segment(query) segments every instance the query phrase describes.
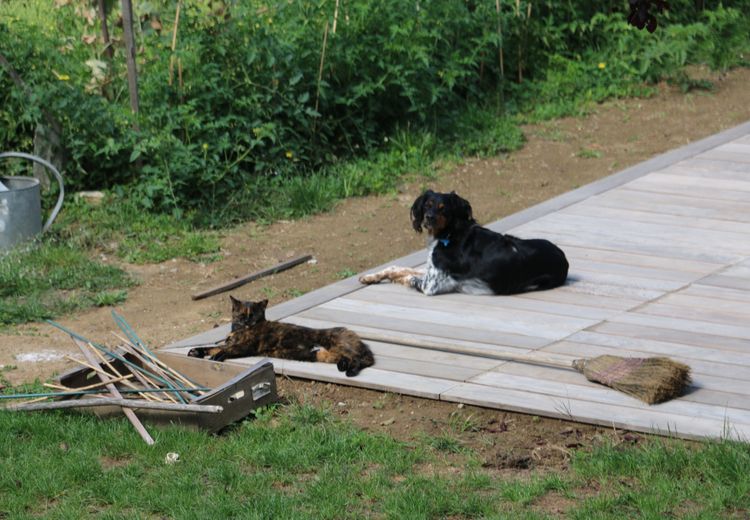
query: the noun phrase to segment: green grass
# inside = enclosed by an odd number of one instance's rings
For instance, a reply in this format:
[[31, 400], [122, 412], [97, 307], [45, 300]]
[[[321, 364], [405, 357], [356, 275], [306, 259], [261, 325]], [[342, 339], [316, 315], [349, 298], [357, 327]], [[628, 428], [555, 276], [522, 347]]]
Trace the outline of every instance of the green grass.
[[109, 194], [101, 204], [91, 205], [81, 200], [71, 199], [65, 205], [58, 222], [52, 229], [61, 239], [83, 249], [111, 254], [129, 263], [158, 263], [174, 258], [186, 258], [193, 261], [214, 261], [220, 258], [219, 236], [215, 231], [194, 229], [187, 218], [177, 215], [155, 214], [147, 212], [126, 196]]
[[137, 283], [120, 268], [91, 260], [87, 252], [52, 239], [40, 243], [18, 248], [0, 257], [0, 327], [9, 325], [41, 320], [93, 306], [103, 306], [121, 303], [127, 296], [126, 289]]
[[[714, 518], [745, 515], [750, 507], [750, 446], [727, 441], [696, 443], [660, 440], [650, 441], [641, 446], [606, 445], [589, 452], [578, 451], [568, 472], [546, 472], [513, 479], [482, 468], [471, 449], [452, 450], [426, 436], [407, 443], [380, 434], [364, 432], [334, 416], [329, 409], [300, 404], [258, 410], [253, 417], [217, 437], [175, 427], [149, 428], [157, 443], [152, 448], [145, 445], [125, 419], [99, 419], [79, 413], [52, 412], [29, 414], [0, 412], [0, 510], [11, 518], [42, 516], [47, 518], [124, 517], [229, 518], [548, 518], [543, 501], [563, 497], [569, 518]], [[177, 463], [169, 466], [163, 459], [169, 451], [181, 455]]]
[[590, 518], [595, 515], [602, 518], [695, 518], [746, 517], [750, 509], [750, 445], [727, 441], [701, 443], [696, 445], [676, 441], [658, 440], [640, 448], [629, 449], [610, 445], [601, 448], [592, 453], [578, 453], [573, 466], [580, 478], [598, 483], [603, 491], [598, 496], [586, 501], [575, 518]]

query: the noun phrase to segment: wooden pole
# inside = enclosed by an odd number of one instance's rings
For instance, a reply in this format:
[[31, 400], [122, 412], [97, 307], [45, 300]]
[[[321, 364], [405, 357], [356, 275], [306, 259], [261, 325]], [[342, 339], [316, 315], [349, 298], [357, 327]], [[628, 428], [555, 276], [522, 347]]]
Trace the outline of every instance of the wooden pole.
[[[133, 12], [131, 0], [121, 0], [126, 57], [131, 110], [136, 116], [139, 112], [139, 102], [137, 77], [136, 54], [135, 40], [133, 30]], [[137, 118], [133, 126], [137, 131], [139, 130]]]
[[312, 255], [303, 255], [277, 265], [254, 273], [220, 285], [197, 294], [192, 295], [192, 299], [196, 300], [200, 299], [227, 291], [245, 284], [262, 277], [277, 273], [295, 266], [312, 259]]
[[500, 0], [496, 0], [497, 26], [497, 30], [499, 41], [499, 51], [498, 49], [500, 73], [502, 79], [504, 77], [504, 64], [503, 47], [502, 26], [502, 22], [500, 4]]
[[107, 22], [107, 14], [106, 9], [105, 0], [97, 0], [98, 8], [98, 13], [100, 18], [101, 24], [101, 30], [102, 36], [104, 43], [104, 52], [111, 62], [113, 58], [114, 54], [109, 34]]
[[125, 409], [133, 409], [131, 408], [187, 412], [210, 413], [220, 413], [224, 410], [222, 406], [214, 405], [168, 403], [157, 402], [142, 400], [118, 398], [88, 398], [77, 400], [57, 401], [41, 403], [11, 405], [6, 407], [0, 407], [0, 410], [15, 411], [32, 411], [58, 409], [110, 406], [119, 406]]

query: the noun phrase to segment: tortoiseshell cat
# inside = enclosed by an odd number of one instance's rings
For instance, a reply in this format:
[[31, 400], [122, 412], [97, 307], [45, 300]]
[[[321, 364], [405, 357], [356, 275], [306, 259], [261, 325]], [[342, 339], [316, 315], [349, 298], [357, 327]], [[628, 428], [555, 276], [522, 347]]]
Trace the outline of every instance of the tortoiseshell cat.
[[316, 329], [292, 324], [266, 320], [265, 313], [268, 300], [258, 302], [242, 301], [230, 296], [232, 304], [232, 330], [222, 344], [212, 347], [199, 347], [189, 350], [188, 356], [202, 358], [208, 356], [211, 360], [220, 361], [230, 358], [253, 356], [266, 356], [303, 361], [312, 361], [336, 363], [338, 370], [346, 373], [349, 377], [356, 376], [361, 370], [374, 364], [374, 357], [367, 345], [363, 343], [356, 333], [343, 327]]

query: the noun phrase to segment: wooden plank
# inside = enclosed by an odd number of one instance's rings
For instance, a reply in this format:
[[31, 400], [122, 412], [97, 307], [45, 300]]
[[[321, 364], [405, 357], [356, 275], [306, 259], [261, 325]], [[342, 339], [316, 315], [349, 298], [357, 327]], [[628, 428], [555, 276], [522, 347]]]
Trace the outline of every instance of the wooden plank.
[[717, 270], [724, 263], [717, 263], [694, 261], [657, 256], [623, 252], [598, 249], [593, 247], [582, 247], [570, 246], [565, 248], [565, 254], [572, 263], [582, 260], [586, 260], [598, 262], [607, 262], [648, 268], [665, 269], [687, 273], [709, 274]]
[[318, 319], [338, 323], [348, 327], [363, 326], [397, 332], [405, 332], [427, 336], [437, 336], [449, 339], [466, 340], [481, 344], [510, 346], [514, 347], [537, 348], [551, 343], [548, 338], [473, 328], [469, 326], [450, 326], [440, 323], [416, 321], [398, 318], [390, 318], [386, 320], [373, 320], [371, 316], [366, 313], [337, 310], [318, 306], [299, 315], [304, 318]]
[[402, 374], [408, 374], [461, 382], [466, 381], [479, 374], [483, 373], [486, 370], [446, 364], [435, 362], [391, 357], [375, 351], [376, 361], [375, 367], [379, 370]]
[[743, 153], [724, 151], [717, 149], [705, 152], [701, 158], [713, 160], [715, 159], [740, 163], [746, 164], [750, 164], [750, 155]]
[[750, 203], [744, 202], [720, 201], [709, 199], [698, 199], [693, 197], [681, 195], [673, 195], [629, 190], [624, 187], [585, 201], [587, 205], [645, 211], [653, 213], [719, 219], [740, 222], [750, 222]]
[[[637, 399], [603, 385], [590, 384], [582, 375], [580, 379], [572, 383], [567, 383], [560, 380], [550, 380], [494, 371], [490, 371], [473, 378], [471, 382], [496, 388], [517, 390], [544, 395], [556, 398], [574, 400], [580, 402], [589, 402], [612, 405], [622, 409], [634, 409], [641, 410], [651, 408]], [[719, 421], [723, 420], [729, 412], [734, 421], [750, 426], [750, 410], [746, 408], [728, 408], [692, 401], [688, 401], [682, 398], [677, 398], [657, 405], [659, 412], [663, 415], [669, 415], [698, 416], [704, 418], [709, 418]]]
[[691, 162], [684, 165], [678, 165], [668, 168], [662, 171], [670, 174], [691, 177], [700, 177], [708, 179], [714, 178], [728, 180], [750, 181], [750, 168], [743, 170], [728, 170], [718, 165], [712, 163], [696, 164]]
[[441, 394], [456, 386], [457, 382], [416, 375], [396, 373], [372, 367], [365, 369], [355, 377], [347, 377], [336, 369], [335, 365], [324, 363], [308, 363], [292, 361], [287, 361], [283, 372], [285, 376], [311, 379], [400, 394], [405, 394], [423, 398], [438, 399]]
[[178, 350], [184, 347], [207, 346], [212, 345], [224, 339], [228, 335], [231, 330], [231, 324], [225, 324], [187, 338], [174, 342], [162, 347], [162, 349], [169, 350]]
[[604, 319], [614, 315], [619, 311], [588, 305], [575, 305], [538, 300], [521, 299], [515, 296], [481, 296], [451, 293], [432, 297], [428, 297], [416, 291], [394, 284], [381, 284], [371, 286], [364, 290], [348, 295], [346, 299], [374, 302], [387, 304], [396, 302], [417, 309], [427, 306], [432, 309], [456, 312], [456, 308], [466, 312], [489, 315], [496, 319], [498, 311], [527, 311], [546, 315], [567, 316], [597, 320]]
[[742, 302], [746, 303], [750, 302], [750, 291], [747, 291], [739, 289], [705, 285], [700, 283], [695, 283], [680, 291], [680, 294], [700, 296], [704, 296], [732, 302]]
[[[709, 193], [713, 194], [715, 189], [716, 192], [750, 192], [750, 178], [746, 180], [732, 180], [728, 179], [682, 176], [662, 171], [650, 174], [632, 182], [630, 186], [637, 184], [648, 184], [664, 186], [680, 187], [680, 189], [686, 189], [690, 188], [695, 194], [690, 196], [705, 196], [705, 190], [710, 190]], [[723, 193], [722, 196], [716, 198], [725, 198]], [[736, 200], [746, 200], [740, 198]], [[750, 164], [748, 168], [750, 171]]]
[[650, 280], [658, 280], [664, 282], [676, 282], [676, 284], [670, 284], [670, 286], [678, 286], [685, 285], [699, 279], [705, 275], [698, 273], [687, 273], [663, 268], [641, 267], [611, 262], [602, 262], [580, 259], [575, 261], [573, 265], [576, 270], [589, 273], [598, 273], [602, 275], [619, 275], [631, 278]]
[[743, 191], [733, 191], [728, 189], [712, 188], [706, 187], [700, 189], [694, 186], [672, 183], [660, 178], [653, 178], [649, 175], [640, 178], [625, 185], [628, 189], [636, 191], [688, 196], [692, 198], [705, 199], [710, 199], [718, 201], [737, 201], [742, 202], [747, 199], [747, 193]]
[[700, 280], [700, 284], [739, 290], [750, 291], [750, 279], [734, 276], [729, 276], [721, 274], [710, 275]]
[[588, 239], [606, 238], [610, 239], [615, 238], [657, 244], [664, 246], [683, 246], [691, 251], [700, 251], [705, 254], [717, 249], [746, 256], [750, 253], [750, 243], [745, 234], [719, 231], [704, 231], [672, 225], [650, 223], [646, 226], [642, 223], [601, 216], [595, 217], [575, 215], [561, 212], [551, 216], [541, 218], [524, 228], [528, 236], [528, 229], [550, 232], [560, 231], [566, 233], [575, 232]]
[[724, 219], [711, 219], [704, 217], [677, 216], [673, 215], [656, 213], [651, 211], [643, 211], [630, 209], [616, 208], [596, 205], [580, 204], [566, 209], [564, 212], [581, 216], [604, 217], [633, 222], [641, 222], [648, 225], [653, 224], [673, 226], [685, 229], [685, 233], [689, 233], [693, 230], [712, 230], [730, 233], [736, 233], [738, 237], [746, 240], [750, 239], [750, 222], [736, 222]]
[[515, 295], [517, 300], [528, 299], [569, 304], [573, 305], [590, 306], [621, 311], [629, 309], [641, 304], [642, 300], [633, 298], [633, 299], [620, 296], [616, 297], [565, 291], [564, 289], [549, 291], [537, 291]]
[[[591, 356], [587, 345], [592, 345], [611, 348], [615, 350], [640, 352], [640, 356], [678, 356], [692, 366], [695, 361], [702, 361], [723, 364], [715, 369], [731, 372], [727, 374], [740, 379], [746, 378], [750, 380], [750, 351], [737, 351], [665, 341], [587, 331], [582, 331], [570, 336], [564, 341], [546, 347], [543, 351], [557, 351], [556, 346], [562, 343], [573, 342], [578, 350], [573, 355], [578, 357]], [[737, 375], [731, 375], [734, 370]]]
[[664, 290], [652, 290], [635, 287], [629, 287], [621, 285], [608, 284], [597, 282], [581, 280], [576, 277], [575, 273], [571, 273], [565, 285], [556, 290], [587, 295], [611, 297], [622, 297], [630, 299], [635, 299], [641, 302], [649, 301], [664, 295]]
[[386, 357], [397, 360], [427, 362], [444, 365], [451, 367], [457, 367], [471, 369], [477, 372], [481, 372], [490, 370], [503, 363], [497, 360], [484, 357], [478, 357], [434, 350], [425, 348], [420, 348], [368, 340], [368, 344], [378, 360], [382, 357]]
[[720, 169], [724, 171], [738, 171], [743, 172], [747, 171], [747, 163], [739, 162], [698, 156], [691, 159], [691, 163], [703, 167], [711, 167]]
[[[422, 334], [382, 329], [358, 325], [347, 324], [348, 328], [361, 335], [365, 343], [369, 344], [373, 341], [367, 338], [374, 336], [381, 337], [385, 335], [396, 338], [400, 341], [407, 344], [414, 344], [425, 341], [441, 346], [443, 349], [421, 349], [414, 347], [403, 347], [415, 350], [412, 355], [418, 360], [416, 352], [421, 350], [427, 358], [435, 354], [441, 354], [443, 350], [459, 350], [463, 348], [480, 349], [488, 354], [482, 359], [473, 357], [468, 359], [475, 359], [478, 367], [484, 366], [487, 357], [498, 356], [506, 353], [515, 354], [527, 354], [531, 348], [483, 343]], [[314, 328], [329, 328], [343, 325], [339, 322], [308, 318], [300, 315], [284, 318], [284, 321]]]
[[343, 298], [338, 298], [319, 307], [332, 311], [356, 313], [368, 316], [371, 323], [377, 323], [383, 328], [389, 327], [390, 320], [408, 317], [408, 321], [453, 327], [465, 327], [499, 333], [506, 333], [554, 339], [558, 339], [594, 324], [600, 320], [584, 319], [546, 315], [542, 321], [540, 314], [523, 311], [505, 311], [493, 315], [488, 313], [467, 315], [462, 313], [458, 309], [448, 310], [437, 310], [429, 308], [414, 309], [404, 305], [393, 304], [369, 303]]
[[719, 273], [716, 273], [725, 276], [729, 276], [733, 277], [746, 279], [750, 279], [750, 265], [749, 267], [746, 260], [745, 262], [741, 262], [726, 268]]
[[[679, 400], [688, 403], [698, 403], [711, 406], [735, 408], [750, 411], [750, 400], [747, 393], [730, 393], [721, 386], [722, 378], [700, 374], [695, 378], [691, 387], [685, 395], [679, 397]], [[526, 377], [535, 380], [546, 380], [569, 385], [577, 385], [602, 388], [606, 388], [599, 384], [590, 382], [578, 372], [572, 370], [556, 369], [519, 363], [508, 363], [494, 369], [493, 373], [508, 374]], [[480, 376], [471, 382], [482, 382]]]
[[[718, 146], [712, 150], [716, 151], [727, 152], [731, 152], [742, 153], [746, 155], [750, 156], [750, 144], [737, 141], [728, 143]], [[749, 172], [750, 171], [750, 167], [748, 167]]]
[[649, 326], [642, 324], [609, 321], [605, 321], [590, 328], [589, 331], [638, 338], [719, 349], [727, 351], [750, 352], [750, 345], [746, 339], [702, 332], [678, 330], [664, 326]]
[[[718, 298], [702, 296], [692, 296], [684, 290], [679, 292], [668, 294], [661, 298], [658, 302], [672, 306], [690, 309], [708, 309], [712, 311], [716, 311], [725, 312], [736, 316], [735, 319], [741, 319], [750, 320], [750, 302], [735, 301]], [[648, 305], [645, 309], [649, 309]]]
[[607, 404], [574, 400], [569, 398], [559, 398], [505, 388], [498, 388], [472, 383], [462, 383], [441, 394], [441, 400], [456, 402], [525, 413], [637, 431], [688, 438], [721, 438], [746, 439], [750, 433], [750, 426], [734, 421], [730, 415], [724, 421], [696, 416], [673, 415], [661, 413], [659, 406], [641, 409], [624, 407]]
[[730, 264], [741, 259], [748, 253], [745, 241], [737, 243], [730, 247], [725, 243], [721, 243], [715, 238], [705, 237], [710, 244], [703, 244], [703, 234], [699, 237], [675, 234], [675, 230], [659, 229], [655, 226], [649, 226], [646, 234], [644, 225], [631, 225], [627, 228], [614, 222], [595, 219], [584, 222], [571, 222], [570, 219], [562, 220], [562, 214], [559, 221], [541, 220], [524, 226], [513, 232], [523, 238], [536, 237], [549, 239], [563, 247], [570, 245], [582, 247], [590, 246], [601, 249], [674, 258], [684, 258], [696, 261]]
[[[587, 269], [577, 264], [570, 268], [568, 277], [570, 285], [576, 282], [598, 285], [617, 286], [633, 291], [641, 290], [662, 293], [677, 290], [685, 286], [691, 281], [689, 276], [685, 281], [640, 277], [636, 271], [632, 276], [627, 275], [628, 268], [622, 269], [622, 274], [617, 274], [599, 271], [594, 267]], [[617, 269], [611, 268], [610, 272]]]
[[680, 349], [667, 354], [644, 351], [644, 346], [636, 349], [615, 348], [610, 346], [578, 343], [571, 341], [563, 341], [544, 349], [545, 353], [565, 354], [574, 358], [591, 358], [603, 355], [611, 355], [625, 357], [649, 357], [661, 355], [665, 355], [671, 359], [684, 363], [691, 367], [694, 377], [695, 386], [708, 388], [712, 390], [743, 395], [750, 398], [750, 387], [747, 383], [747, 367], [739, 367], [726, 363], [689, 359], [681, 355]]
[[648, 314], [657, 316], [696, 320], [720, 324], [726, 324], [733, 325], [739, 323], [750, 323], [750, 310], [747, 312], [736, 312], [709, 306], [708, 304], [691, 306], [683, 305], [673, 305], [659, 301], [647, 305], [638, 309], [638, 313]]
[[[734, 338], [739, 338], [750, 340], [750, 326], [720, 324], [699, 320], [684, 319], [668, 317], [652, 316], [638, 312], [628, 312], [617, 316], [610, 321], [614, 322], [657, 327], [693, 333], [702, 333]], [[747, 347], [750, 348], [750, 342]]]

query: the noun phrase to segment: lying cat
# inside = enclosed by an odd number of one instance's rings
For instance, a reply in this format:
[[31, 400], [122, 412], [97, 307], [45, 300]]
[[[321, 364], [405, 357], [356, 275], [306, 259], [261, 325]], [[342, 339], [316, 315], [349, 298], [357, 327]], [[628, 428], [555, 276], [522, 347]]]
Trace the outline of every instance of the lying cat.
[[374, 357], [367, 345], [363, 343], [356, 333], [342, 327], [323, 329], [316, 329], [292, 324], [266, 320], [265, 313], [268, 300], [258, 302], [242, 301], [230, 296], [232, 304], [232, 330], [222, 344], [211, 347], [197, 347], [190, 350], [188, 356], [202, 358], [208, 356], [210, 360], [221, 361], [230, 358], [253, 356], [265, 356], [303, 361], [312, 361], [336, 363], [338, 370], [346, 373], [349, 377], [356, 376], [361, 370], [374, 364]]

